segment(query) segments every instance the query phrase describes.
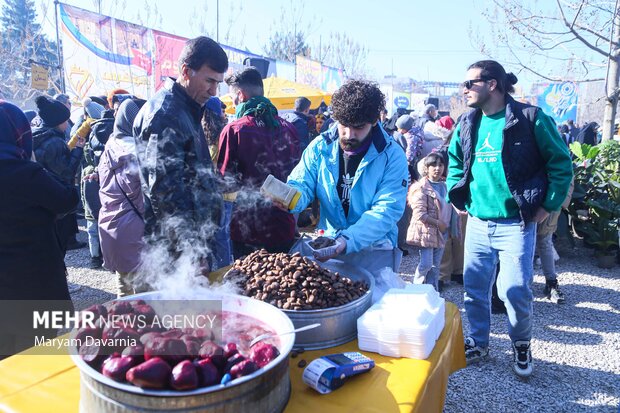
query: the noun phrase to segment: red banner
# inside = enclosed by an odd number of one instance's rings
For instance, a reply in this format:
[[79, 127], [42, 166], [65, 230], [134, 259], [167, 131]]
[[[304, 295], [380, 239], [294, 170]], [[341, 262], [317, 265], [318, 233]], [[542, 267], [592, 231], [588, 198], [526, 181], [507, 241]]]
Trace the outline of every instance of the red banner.
[[167, 76], [175, 77], [179, 76], [178, 67], [178, 59], [187, 40], [188, 39], [153, 30], [153, 34], [155, 43], [155, 90], [159, 90]]

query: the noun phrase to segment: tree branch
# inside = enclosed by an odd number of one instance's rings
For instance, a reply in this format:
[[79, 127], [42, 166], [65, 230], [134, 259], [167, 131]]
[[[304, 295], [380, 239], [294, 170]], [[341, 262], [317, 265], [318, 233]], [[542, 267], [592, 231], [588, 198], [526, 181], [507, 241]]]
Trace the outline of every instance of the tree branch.
[[610, 56], [607, 52], [593, 45], [586, 39], [579, 34], [571, 25], [567, 20], [562, 7], [559, 0], [556, 0], [556, 3], [560, 11], [564, 23], [569, 29], [573, 35], [577, 38], [585, 45], [592, 50], [604, 56]]

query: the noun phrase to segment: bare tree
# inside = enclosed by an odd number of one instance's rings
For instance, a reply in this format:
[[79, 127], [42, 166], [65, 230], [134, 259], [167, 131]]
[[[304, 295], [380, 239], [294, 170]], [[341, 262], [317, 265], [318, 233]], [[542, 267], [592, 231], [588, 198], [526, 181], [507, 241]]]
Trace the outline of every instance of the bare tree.
[[614, 128], [614, 123], [620, 91], [619, 87], [620, 73], [620, 13], [619, 0], [557, 0], [551, 1], [493, 0], [494, 6], [486, 11], [484, 15], [491, 25], [491, 42], [487, 42], [479, 33], [470, 32], [472, 39], [486, 55], [492, 58], [507, 51], [509, 57], [503, 62], [518, 67], [542, 79], [552, 81], [573, 80], [579, 82], [587, 82], [605, 80], [606, 84], [605, 107], [603, 121], [603, 140], [612, 139]]
[[222, 44], [242, 49], [246, 32], [245, 26], [241, 31], [238, 30], [239, 26], [236, 22], [239, 18], [242, 12], [241, 5], [231, 1], [228, 3], [228, 7], [226, 11], [227, 17], [224, 24], [219, 24], [219, 28], [226, 29], [223, 31], [218, 29], [218, 24], [216, 20], [220, 18], [221, 11], [212, 11], [213, 14], [217, 14], [215, 19], [211, 17], [207, 18], [209, 7], [209, 3], [213, 4], [213, 1], [205, 0], [202, 3], [194, 7], [194, 11], [190, 17], [190, 22], [189, 27], [197, 27], [197, 31], [196, 35], [205, 35], [217, 40]]
[[310, 28], [309, 24], [304, 24], [304, 7], [302, 2], [296, 3], [291, 0], [288, 7], [282, 6], [280, 16], [274, 20], [271, 30], [271, 34], [267, 44], [264, 46], [264, 50], [268, 57], [291, 62], [295, 62], [295, 56], [300, 55], [309, 57], [311, 53], [310, 49], [307, 43], [307, 37], [310, 32]]
[[366, 62], [368, 54], [368, 49], [343, 32], [332, 32], [327, 39], [321, 39], [319, 46], [312, 49], [312, 57], [327, 65], [343, 69], [348, 77], [359, 78], [364, 78], [368, 76]]
[[58, 60], [56, 52], [56, 44], [50, 40], [43, 34], [35, 8], [34, 2], [30, 0], [9, 0], [1, 7], [0, 19], [0, 98], [10, 100], [19, 105], [23, 105], [41, 92], [31, 88], [31, 64], [35, 63], [47, 68], [51, 82], [47, 92], [53, 94], [59, 91], [59, 83]]

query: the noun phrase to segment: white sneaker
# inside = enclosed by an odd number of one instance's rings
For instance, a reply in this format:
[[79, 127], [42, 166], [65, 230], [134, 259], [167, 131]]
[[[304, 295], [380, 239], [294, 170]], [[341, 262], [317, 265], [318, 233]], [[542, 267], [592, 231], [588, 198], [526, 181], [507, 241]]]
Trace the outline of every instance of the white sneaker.
[[517, 341], [513, 343], [513, 364], [512, 368], [515, 373], [519, 378], [524, 379], [528, 378], [532, 373], [533, 368], [533, 364], [531, 355], [530, 342], [525, 340], [521, 341]]

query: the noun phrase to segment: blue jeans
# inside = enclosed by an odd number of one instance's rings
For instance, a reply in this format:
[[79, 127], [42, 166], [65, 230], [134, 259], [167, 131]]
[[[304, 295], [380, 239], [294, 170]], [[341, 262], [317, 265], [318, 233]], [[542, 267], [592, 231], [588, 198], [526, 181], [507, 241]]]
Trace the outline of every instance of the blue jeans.
[[98, 231], [98, 224], [97, 220], [93, 220], [87, 219], [86, 222], [87, 231], [90, 256], [93, 257], [101, 257], [100, 247], [100, 243]]
[[414, 284], [429, 284], [434, 286], [434, 287], [438, 292], [439, 270], [444, 250], [443, 246], [442, 248], [420, 248], [419, 252], [420, 256], [420, 261], [416, 269], [413, 280]]
[[213, 270], [231, 265], [233, 261], [232, 248], [232, 243], [230, 237], [230, 224], [234, 202], [224, 201], [224, 209], [222, 214], [222, 218], [219, 229], [215, 234], [215, 249], [214, 253], [215, 259]]
[[512, 341], [531, 340], [531, 335], [533, 314], [531, 285], [533, 278], [533, 260], [536, 237], [536, 223], [531, 222], [522, 226], [519, 219], [505, 219], [483, 220], [470, 216], [467, 223], [464, 259], [464, 304], [470, 326], [469, 336], [473, 338], [477, 346], [488, 348], [490, 329], [490, 303], [496, 268], [499, 260], [500, 269], [497, 279], [498, 295], [505, 304], [509, 321], [508, 332]]

